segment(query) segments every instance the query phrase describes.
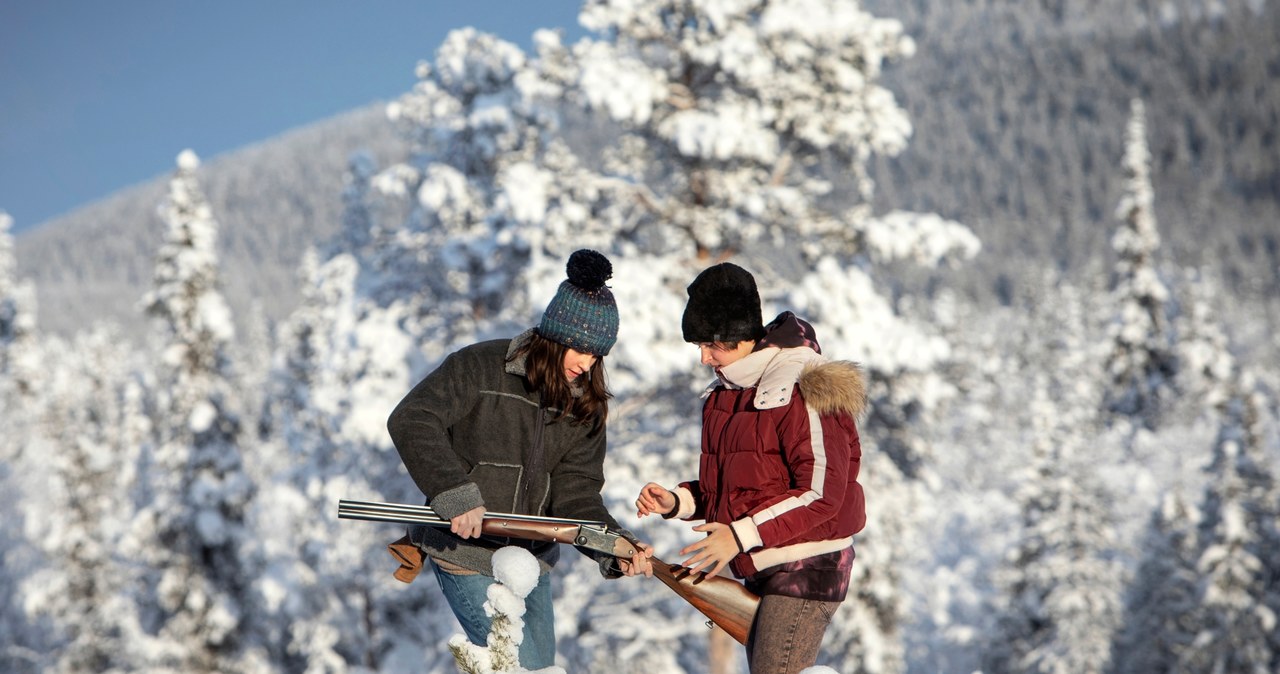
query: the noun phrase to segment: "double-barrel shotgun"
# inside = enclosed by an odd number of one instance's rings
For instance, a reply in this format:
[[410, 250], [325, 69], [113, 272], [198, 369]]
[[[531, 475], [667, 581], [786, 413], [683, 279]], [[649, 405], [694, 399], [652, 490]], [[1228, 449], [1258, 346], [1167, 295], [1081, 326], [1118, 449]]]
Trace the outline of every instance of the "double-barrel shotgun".
[[[729, 578], [707, 575], [651, 558], [654, 575], [696, 609], [740, 643], [745, 645], [760, 599], [739, 583]], [[636, 542], [602, 522], [549, 517], [494, 513], [485, 513], [482, 522], [482, 533], [491, 536], [563, 543], [608, 554], [618, 558], [630, 559], [636, 550]], [[449, 527], [450, 521], [437, 515], [429, 506], [374, 502], [340, 499], [338, 518], [383, 522]], [[414, 544], [399, 541], [389, 546], [392, 555], [404, 565], [421, 567], [421, 553]], [[414, 576], [396, 576], [408, 583]]]

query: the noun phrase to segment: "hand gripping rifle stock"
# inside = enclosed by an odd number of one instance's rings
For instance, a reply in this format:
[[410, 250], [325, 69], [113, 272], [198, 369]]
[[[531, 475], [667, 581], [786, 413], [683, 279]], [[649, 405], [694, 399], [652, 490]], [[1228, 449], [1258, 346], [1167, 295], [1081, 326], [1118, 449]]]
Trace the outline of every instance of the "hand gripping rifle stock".
[[[740, 643], [745, 645], [760, 599], [739, 583], [728, 578], [707, 575], [652, 557], [651, 562], [655, 576], [687, 602]], [[491, 536], [563, 543], [605, 553], [623, 559], [630, 559], [636, 550], [636, 542], [598, 522], [593, 521], [496, 513], [485, 513], [482, 522], [482, 533]], [[449, 527], [450, 521], [439, 516], [428, 506], [372, 502], [341, 499], [338, 518]], [[395, 576], [404, 582], [411, 582], [423, 565], [423, 552], [404, 537], [388, 546], [390, 552], [402, 565]]]

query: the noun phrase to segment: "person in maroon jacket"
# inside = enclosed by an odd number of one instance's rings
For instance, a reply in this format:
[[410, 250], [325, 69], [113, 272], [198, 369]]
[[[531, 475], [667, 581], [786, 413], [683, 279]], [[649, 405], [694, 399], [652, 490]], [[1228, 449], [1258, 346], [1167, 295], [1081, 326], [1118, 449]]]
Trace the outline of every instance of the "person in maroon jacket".
[[759, 294], [753, 275], [735, 264], [721, 263], [702, 271], [688, 288], [689, 299], [682, 319], [683, 339], [700, 347], [701, 362], [714, 368], [717, 379], [705, 390], [699, 478], [669, 489], [650, 481], [636, 499], [637, 514], [706, 521], [692, 528], [706, 537], [681, 550], [686, 568], [714, 575], [727, 567], [762, 599], [746, 645], [751, 674], [797, 672], [814, 664], [833, 612], [847, 595], [854, 555], [853, 536], [865, 526], [865, 499], [858, 477], [861, 453], [856, 421], [866, 407], [865, 382], [857, 364], [824, 358], [811, 325], [787, 311], [762, 326]]

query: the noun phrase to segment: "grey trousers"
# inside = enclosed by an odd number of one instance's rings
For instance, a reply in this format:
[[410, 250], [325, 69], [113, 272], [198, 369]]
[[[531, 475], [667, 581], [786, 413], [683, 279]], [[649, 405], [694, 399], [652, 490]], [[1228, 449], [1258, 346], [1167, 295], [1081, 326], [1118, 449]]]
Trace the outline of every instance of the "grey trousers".
[[746, 646], [750, 674], [797, 674], [807, 667], [813, 666], [817, 658], [824, 634], [839, 603], [800, 599], [778, 595], [764, 595], [761, 600]]

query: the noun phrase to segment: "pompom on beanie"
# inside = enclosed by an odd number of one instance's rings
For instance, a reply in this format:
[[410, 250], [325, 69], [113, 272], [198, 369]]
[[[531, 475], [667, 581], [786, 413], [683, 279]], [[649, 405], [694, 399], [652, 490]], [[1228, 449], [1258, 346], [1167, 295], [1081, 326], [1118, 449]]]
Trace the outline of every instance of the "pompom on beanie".
[[604, 282], [612, 276], [612, 265], [605, 256], [593, 250], [582, 249], [574, 252], [566, 264], [567, 279], [560, 284], [555, 295], [544, 312], [538, 330], [541, 336], [577, 351], [598, 356], [606, 356], [616, 342], [619, 323], [619, 317], [614, 296]]
[[701, 272], [687, 288], [689, 297], [682, 319], [682, 330], [685, 341], [696, 343], [758, 341], [765, 335], [762, 319], [760, 298], [754, 277], [746, 269], [726, 262], [709, 267]]

